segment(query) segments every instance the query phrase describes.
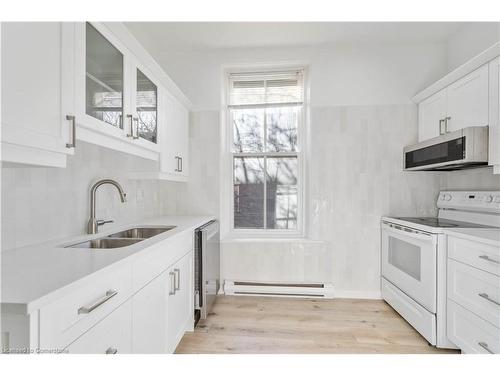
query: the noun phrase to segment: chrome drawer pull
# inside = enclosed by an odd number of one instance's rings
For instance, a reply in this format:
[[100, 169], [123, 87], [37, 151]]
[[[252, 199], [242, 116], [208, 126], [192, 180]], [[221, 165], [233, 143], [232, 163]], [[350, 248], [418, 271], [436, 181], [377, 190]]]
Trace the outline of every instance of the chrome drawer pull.
[[[169, 272], [170, 282], [170, 288], [169, 295], [174, 295], [176, 290], [175, 287], [175, 273], [173, 272]], [[172, 275], [173, 277], [173, 283], [172, 280]]]
[[488, 352], [492, 354], [494, 354], [494, 352], [490, 349], [489, 348], [487, 343], [483, 342], [478, 342], [478, 345]]
[[492, 262], [498, 264], [500, 264], [500, 261], [498, 261], [489, 257], [488, 255], [481, 255], [478, 257], [484, 260]]
[[180, 290], [180, 269], [176, 268], [174, 270], [175, 276], [174, 280], [175, 280], [174, 286], [174, 290], [176, 291]]
[[479, 293], [478, 295], [483, 298], [490, 302], [491, 302], [499, 306], [500, 306], [500, 302], [497, 301], [489, 297], [489, 295], [485, 293]]
[[117, 354], [118, 350], [115, 348], [110, 347], [106, 350], [105, 354]]
[[108, 290], [105, 295], [104, 297], [99, 300], [94, 304], [88, 307], [80, 307], [78, 310], [78, 314], [87, 314], [91, 312], [118, 294], [118, 292], [113, 290]]

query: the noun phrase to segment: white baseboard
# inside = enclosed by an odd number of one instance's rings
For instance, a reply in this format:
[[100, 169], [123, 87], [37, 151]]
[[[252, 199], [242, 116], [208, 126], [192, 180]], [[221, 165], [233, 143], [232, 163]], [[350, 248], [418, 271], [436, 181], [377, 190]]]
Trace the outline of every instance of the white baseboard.
[[380, 289], [379, 291], [356, 291], [340, 290], [336, 290], [334, 294], [334, 298], [357, 299], [371, 299], [378, 300], [382, 299], [381, 293]]

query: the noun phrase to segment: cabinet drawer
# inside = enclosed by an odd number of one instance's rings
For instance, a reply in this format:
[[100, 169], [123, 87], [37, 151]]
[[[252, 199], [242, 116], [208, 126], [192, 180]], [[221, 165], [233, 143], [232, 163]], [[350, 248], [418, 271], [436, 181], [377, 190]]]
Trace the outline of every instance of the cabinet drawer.
[[132, 314], [131, 301], [129, 300], [123, 304], [71, 344], [66, 349], [67, 352], [73, 354], [122, 354], [131, 353], [132, 341]]
[[448, 236], [448, 257], [494, 274], [500, 276], [500, 247], [496, 247], [481, 243], [464, 239]]
[[447, 309], [447, 334], [449, 339], [465, 353], [500, 353], [500, 329], [492, 325], [449, 299], [448, 298]]
[[495, 326], [500, 327], [500, 277], [491, 274], [453, 260], [449, 258], [448, 263], [448, 297], [457, 303], [476, 314]]
[[90, 282], [83, 287], [64, 296], [52, 303], [41, 308], [39, 312], [40, 324], [40, 349], [59, 349], [65, 347], [129, 298], [131, 294], [131, 271], [130, 266], [123, 266], [96, 280]]

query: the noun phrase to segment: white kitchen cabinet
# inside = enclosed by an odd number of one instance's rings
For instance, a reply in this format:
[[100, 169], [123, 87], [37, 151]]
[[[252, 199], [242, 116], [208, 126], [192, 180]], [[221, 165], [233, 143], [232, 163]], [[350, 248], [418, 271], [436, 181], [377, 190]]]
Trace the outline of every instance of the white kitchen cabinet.
[[192, 329], [193, 323], [193, 314], [194, 310], [193, 301], [193, 283], [192, 279], [193, 275], [193, 253], [191, 252], [185, 256], [174, 264], [168, 271], [168, 302], [167, 325], [167, 343], [169, 352], [173, 352], [177, 346], [186, 330]]
[[164, 105], [160, 96], [160, 83], [155, 78], [153, 74], [135, 58], [131, 58], [130, 79], [131, 84], [130, 103], [130, 113], [132, 114], [127, 115], [132, 137], [138, 145], [159, 152], [158, 141], [159, 107]]
[[459, 238], [449, 235], [447, 242], [448, 261], [447, 266], [447, 337], [465, 353], [500, 353], [500, 268], [497, 260], [500, 253], [500, 245], [493, 246], [488, 243], [483, 243], [480, 238], [472, 240]]
[[446, 132], [450, 132], [472, 126], [488, 126], [488, 63], [483, 66], [448, 86], [446, 90], [447, 96], [447, 111]]
[[154, 160], [158, 160], [158, 146], [153, 142], [147, 141], [138, 135], [139, 120], [136, 105], [136, 90], [135, 73], [137, 69], [136, 58], [120, 39], [103, 24], [86, 22], [87, 23], [74, 23], [74, 90], [77, 130], [76, 134], [78, 139], [112, 149]]
[[165, 353], [166, 347], [167, 301], [166, 292], [168, 284], [167, 272], [164, 272], [149, 283], [133, 296], [132, 301], [132, 333], [133, 353], [142, 353], [146, 354]]
[[419, 125], [418, 134], [419, 142], [422, 141], [439, 136], [444, 130], [444, 120], [446, 117], [446, 90], [442, 90], [421, 102], [418, 106]]
[[458, 130], [466, 127], [477, 126], [487, 126], [489, 123], [489, 68], [487, 63], [479, 68], [454, 82], [421, 102], [418, 104], [419, 124], [419, 141], [423, 141], [440, 135]]
[[3, 22], [1, 28], [2, 59], [1, 64], [1, 92], [2, 162], [7, 163], [18, 163], [39, 166], [66, 167], [66, 156], [74, 153], [72, 125], [71, 117], [74, 113], [71, 64], [65, 64], [72, 59], [72, 24], [51, 22], [39, 23], [7, 23]]
[[123, 304], [71, 344], [65, 350], [71, 354], [127, 354], [132, 352], [132, 316], [131, 309], [133, 308], [130, 300]]
[[181, 180], [189, 175], [189, 162], [188, 158], [189, 152], [189, 113], [187, 109], [173, 97], [168, 94], [165, 98], [166, 105], [165, 108], [165, 121], [164, 130], [162, 141], [162, 152], [160, 160], [160, 167], [162, 172], [181, 179]]

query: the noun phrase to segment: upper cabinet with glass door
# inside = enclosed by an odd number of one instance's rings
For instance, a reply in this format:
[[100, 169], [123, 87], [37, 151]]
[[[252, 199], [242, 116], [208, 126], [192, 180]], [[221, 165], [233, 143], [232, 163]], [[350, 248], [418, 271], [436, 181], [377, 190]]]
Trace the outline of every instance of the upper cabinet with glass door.
[[154, 80], [153, 75], [148, 72], [146, 68], [137, 64], [133, 64], [132, 69], [132, 85], [131, 106], [132, 110], [131, 127], [132, 136], [140, 144], [145, 146], [158, 144], [158, 112], [159, 98], [158, 91], [159, 83]]
[[157, 160], [159, 151], [156, 142], [156, 130], [157, 86], [141, 72], [137, 70], [137, 64], [134, 56], [117, 37], [101, 23], [75, 23], [75, 101], [77, 129], [77, 138], [94, 144], [151, 159]]

